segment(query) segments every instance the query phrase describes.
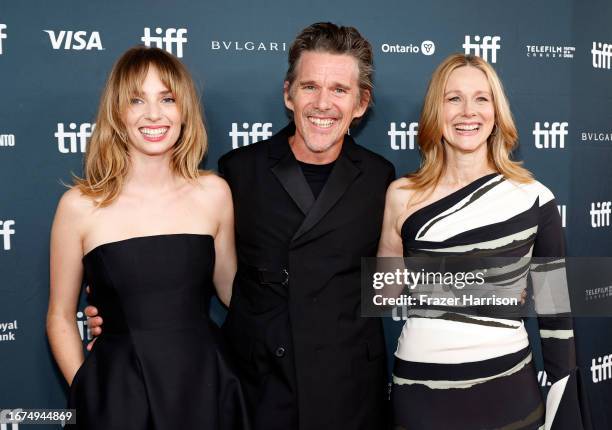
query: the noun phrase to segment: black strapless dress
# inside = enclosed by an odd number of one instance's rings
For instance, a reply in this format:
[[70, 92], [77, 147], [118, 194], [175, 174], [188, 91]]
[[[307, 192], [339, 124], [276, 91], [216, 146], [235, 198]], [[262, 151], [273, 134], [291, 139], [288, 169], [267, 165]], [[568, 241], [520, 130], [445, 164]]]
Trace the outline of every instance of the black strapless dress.
[[210, 299], [213, 293], [212, 277], [215, 256], [213, 238], [209, 235], [173, 234], [154, 236], [138, 237], [100, 245], [84, 256], [85, 279], [90, 287], [90, 302], [97, 307], [104, 320], [103, 332], [75, 376], [69, 395], [69, 407], [76, 409], [77, 424], [73, 428], [83, 429], [126, 430], [154, 429], [159, 430], [179, 430], [248, 429], [248, 419], [239, 381], [233, 372], [216, 326], [208, 317]]

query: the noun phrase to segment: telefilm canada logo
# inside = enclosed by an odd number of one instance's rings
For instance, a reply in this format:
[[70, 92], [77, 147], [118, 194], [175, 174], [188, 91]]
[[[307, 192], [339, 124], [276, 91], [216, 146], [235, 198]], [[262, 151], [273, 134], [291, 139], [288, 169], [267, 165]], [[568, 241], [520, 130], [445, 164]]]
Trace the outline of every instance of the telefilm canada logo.
[[3, 220], [5, 221], [0, 220], [0, 240], [2, 248], [5, 252], [11, 250], [11, 236], [16, 233], [15, 226], [15, 220]]
[[7, 147], [14, 147], [15, 145], [15, 135], [13, 134], [0, 134], [0, 148]]
[[6, 34], [7, 25], [5, 24], [0, 23], [0, 55], [4, 54], [3, 53], [3, 39], [7, 39], [7, 32]]
[[86, 153], [87, 141], [91, 136], [96, 124], [84, 123], [79, 124], [72, 122], [66, 127], [64, 123], [57, 123], [57, 130], [54, 135], [56, 138], [59, 152], [64, 154], [71, 153]]
[[16, 319], [12, 321], [4, 322], [0, 322], [0, 342], [7, 342], [16, 340], [16, 333], [18, 330], [18, 323]]
[[391, 122], [387, 134], [390, 140], [390, 146], [392, 150], [403, 150], [408, 149], [412, 150], [415, 149], [416, 138], [418, 134], [418, 122], [398, 122], [400, 123]]
[[396, 54], [421, 54], [426, 56], [430, 56], [434, 54], [436, 48], [434, 42], [430, 40], [425, 40], [420, 43], [408, 43], [410, 44], [402, 43], [383, 43], [381, 46], [381, 52], [385, 53]]
[[268, 122], [265, 123], [257, 122], [251, 124], [247, 122], [243, 122], [239, 128], [239, 123], [234, 122], [228, 134], [230, 136], [232, 144], [232, 148], [235, 149], [241, 146], [246, 146], [253, 143], [270, 138], [273, 134], [272, 129], [272, 123]]
[[589, 289], [585, 290], [585, 300], [589, 301], [603, 299], [607, 298], [612, 297], [612, 285], [607, 286]]
[[497, 54], [501, 47], [500, 43], [501, 37], [499, 36], [491, 36], [487, 35], [482, 37], [478, 35], [470, 36], [471, 35], [466, 35], [462, 46], [466, 55], [474, 55], [482, 58], [486, 61], [493, 63], [497, 63]]
[[99, 31], [94, 31], [90, 32], [82, 30], [62, 30], [58, 31], [52, 30], [43, 30], [49, 37], [51, 45], [53, 50], [58, 50], [62, 49], [67, 50], [104, 50]]
[[568, 122], [549, 122], [547, 121], [542, 123], [538, 121], [534, 123], [534, 128], [532, 132], [534, 136], [534, 144], [537, 149], [561, 149], [565, 148], [565, 138], [568, 134]]
[[244, 52], [285, 52], [288, 46], [287, 42], [273, 41], [250, 40], [244, 41], [220, 40], [210, 40], [210, 49], [213, 51], [225, 52], [223, 51]]
[[526, 56], [530, 58], [559, 59], [573, 59], [575, 52], [576, 48], [572, 46], [552, 45], [526, 45]]
[[188, 42], [186, 35], [188, 30], [184, 28], [171, 28], [163, 29], [160, 27], [156, 27], [154, 31], [155, 35], [151, 35], [151, 28], [145, 26], [143, 37], [142, 35], [141, 40], [145, 46], [149, 47], [153, 46], [164, 50], [175, 55], [179, 58], [183, 58], [183, 45]]

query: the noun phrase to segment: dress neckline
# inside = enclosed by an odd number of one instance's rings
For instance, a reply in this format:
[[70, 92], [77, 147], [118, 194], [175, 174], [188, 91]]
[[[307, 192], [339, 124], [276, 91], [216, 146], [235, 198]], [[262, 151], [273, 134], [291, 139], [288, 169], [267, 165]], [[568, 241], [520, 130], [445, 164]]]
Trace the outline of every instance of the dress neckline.
[[447, 195], [416, 210], [407, 217], [403, 222], [400, 232], [403, 237], [404, 231], [408, 221], [428, 209], [439, 206], [450, 199], [455, 198], [460, 194], [469, 194], [491, 179], [498, 176], [503, 176], [497, 172], [493, 172], [480, 177]]
[[140, 240], [153, 238], [172, 237], [180, 236], [209, 238], [214, 241], [214, 237], [210, 234], [188, 233], [171, 233], [169, 234], [158, 234], [132, 237], [104, 243], [97, 245], [93, 248], [83, 255], [82, 260], [84, 260], [90, 255], [92, 255], [95, 251], [105, 247], [127, 242]]

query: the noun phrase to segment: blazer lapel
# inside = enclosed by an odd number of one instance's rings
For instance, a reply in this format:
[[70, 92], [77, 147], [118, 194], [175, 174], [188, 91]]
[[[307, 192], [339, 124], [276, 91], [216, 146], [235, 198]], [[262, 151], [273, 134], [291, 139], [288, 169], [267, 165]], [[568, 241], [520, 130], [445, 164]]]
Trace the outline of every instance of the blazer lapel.
[[303, 174], [301, 169], [290, 148], [288, 143], [288, 139], [294, 132], [294, 125], [290, 124], [281, 131], [270, 144], [269, 153], [270, 162], [272, 163], [271, 170], [286, 191], [305, 215], [309, 212], [314, 202], [314, 196]]
[[356, 155], [354, 149], [354, 142], [350, 136], [345, 136], [342, 151], [335, 164], [326, 183], [317, 199], [312, 206], [303, 222], [296, 232], [292, 239], [294, 241], [310, 230], [322, 219], [344, 194], [356, 178], [360, 175], [361, 171], [355, 163], [356, 159]]

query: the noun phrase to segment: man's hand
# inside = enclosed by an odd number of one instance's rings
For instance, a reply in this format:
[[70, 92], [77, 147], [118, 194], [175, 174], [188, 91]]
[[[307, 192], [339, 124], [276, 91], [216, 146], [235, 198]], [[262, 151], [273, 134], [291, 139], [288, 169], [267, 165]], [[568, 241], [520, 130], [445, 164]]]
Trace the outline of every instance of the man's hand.
[[102, 327], [103, 322], [102, 318], [98, 315], [98, 311], [96, 307], [92, 306], [87, 306], [84, 311], [86, 316], [88, 317], [88, 326], [94, 338], [91, 342], [88, 343], [87, 348], [90, 352], [97, 338], [102, 332]]

